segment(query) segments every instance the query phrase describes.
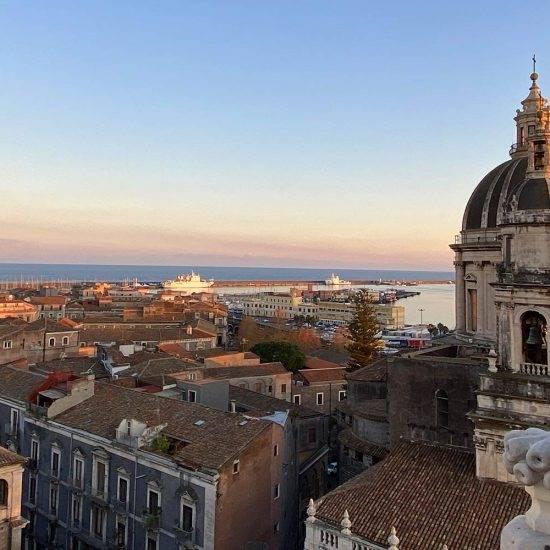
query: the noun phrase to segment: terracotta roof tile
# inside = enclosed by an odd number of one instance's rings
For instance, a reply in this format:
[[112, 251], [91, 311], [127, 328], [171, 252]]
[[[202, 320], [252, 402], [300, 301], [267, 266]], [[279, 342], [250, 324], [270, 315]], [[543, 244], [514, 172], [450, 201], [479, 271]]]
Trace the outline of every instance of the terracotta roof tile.
[[475, 455], [462, 450], [419, 443], [403, 442], [384, 460], [323, 497], [318, 502], [317, 517], [339, 528], [343, 513], [347, 508], [352, 524], [352, 533], [374, 543], [385, 545], [391, 527], [395, 526], [402, 550], [438, 550], [444, 542], [451, 548], [470, 550], [498, 550], [501, 529], [514, 517], [529, 509], [530, 497], [522, 488], [508, 484], [478, 479], [475, 474]]
[[204, 378], [225, 379], [260, 376], [270, 376], [280, 374], [290, 374], [280, 362], [274, 362], [272, 363], [263, 363], [258, 365], [246, 366], [233, 366], [211, 367], [206, 367], [204, 371]]
[[31, 372], [8, 366], [0, 366], [0, 396], [19, 402], [25, 402], [27, 398], [31, 393], [35, 387], [44, 381], [46, 377], [41, 374]]
[[[270, 423], [262, 420], [245, 420], [242, 415], [222, 412], [196, 403], [189, 403], [136, 391], [108, 383], [96, 382], [94, 396], [55, 417], [55, 422], [92, 433], [111, 440], [115, 437], [116, 430], [123, 419], [133, 418], [152, 426], [166, 423], [163, 433], [170, 437], [180, 439], [184, 444], [173, 458], [177, 462], [192, 466], [217, 469], [235, 456], [265, 430], [270, 428]], [[195, 424], [199, 421], [204, 421], [199, 425]]]
[[314, 369], [305, 369], [299, 370], [295, 377], [303, 379], [310, 384], [326, 382], [335, 382], [344, 383], [346, 379], [346, 369], [343, 367], [338, 367], [334, 368], [326, 368], [322, 369], [318, 368]]
[[17, 464], [22, 464], [26, 462], [25, 458], [3, 447], [0, 447], [0, 467], [11, 466]]

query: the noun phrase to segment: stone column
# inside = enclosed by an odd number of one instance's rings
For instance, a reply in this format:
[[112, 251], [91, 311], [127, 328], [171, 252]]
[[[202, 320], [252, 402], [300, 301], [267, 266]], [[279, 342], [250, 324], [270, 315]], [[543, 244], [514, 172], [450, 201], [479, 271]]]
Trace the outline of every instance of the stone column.
[[465, 284], [464, 280], [465, 274], [465, 267], [463, 261], [454, 261], [455, 269], [455, 304], [456, 326], [457, 332], [465, 332], [466, 328], [465, 311]]
[[542, 550], [550, 548], [550, 433], [536, 428], [530, 428], [526, 430], [515, 430], [507, 434], [504, 439], [505, 451], [503, 461], [508, 472], [515, 475], [518, 481], [524, 485], [532, 500], [531, 508], [523, 515], [518, 516], [509, 522], [504, 528], [501, 535], [501, 550]]
[[477, 262], [476, 267], [478, 268], [477, 299], [478, 300], [477, 307], [477, 332], [487, 337], [487, 325], [486, 321], [487, 313], [486, 309], [487, 297], [487, 287], [485, 267], [484, 262]]

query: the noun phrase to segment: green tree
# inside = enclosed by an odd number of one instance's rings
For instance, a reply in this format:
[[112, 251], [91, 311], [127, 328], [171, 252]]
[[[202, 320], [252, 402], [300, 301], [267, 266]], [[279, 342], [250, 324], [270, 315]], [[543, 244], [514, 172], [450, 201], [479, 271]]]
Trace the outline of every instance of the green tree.
[[346, 346], [350, 356], [348, 362], [350, 370], [355, 370], [369, 364], [375, 356], [378, 349], [382, 348], [382, 343], [377, 337], [379, 330], [375, 309], [369, 296], [367, 291], [361, 290], [354, 295], [353, 299], [355, 306], [355, 312], [352, 320], [348, 325], [348, 336], [350, 343]]
[[257, 344], [250, 350], [259, 356], [262, 362], [273, 362], [280, 361], [286, 369], [292, 372], [305, 368], [306, 364], [306, 355], [300, 350], [298, 346], [292, 343], [283, 341], [266, 341]]

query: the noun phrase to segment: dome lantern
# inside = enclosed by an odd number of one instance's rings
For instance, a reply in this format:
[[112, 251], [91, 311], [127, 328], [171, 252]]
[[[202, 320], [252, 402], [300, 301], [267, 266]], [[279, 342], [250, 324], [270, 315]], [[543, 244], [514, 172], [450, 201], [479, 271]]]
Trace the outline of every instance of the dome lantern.
[[533, 71], [530, 76], [531, 82], [528, 96], [521, 102], [522, 108], [516, 110], [516, 115], [514, 119], [516, 123], [516, 143], [512, 145], [510, 152], [510, 156], [514, 159], [528, 156], [529, 147], [529, 139], [535, 135], [539, 123], [540, 111], [547, 108], [547, 100], [543, 97], [538, 82], [539, 74], [535, 71], [536, 59], [533, 55]]

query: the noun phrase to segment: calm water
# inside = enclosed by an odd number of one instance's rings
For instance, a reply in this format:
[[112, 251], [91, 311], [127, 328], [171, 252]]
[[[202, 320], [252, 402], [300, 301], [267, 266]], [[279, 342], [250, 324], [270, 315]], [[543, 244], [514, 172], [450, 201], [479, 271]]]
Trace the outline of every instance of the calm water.
[[277, 268], [188, 266], [103, 265], [63, 264], [22, 264], [0, 263], [0, 281], [15, 280], [42, 279], [97, 280], [120, 281], [136, 278], [141, 281], [161, 281], [174, 278], [176, 275], [192, 271], [199, 272], [202, 278], [220, 280], [325, 280], [333, 271], [345, 279], [388, 280], [454, 280], [454, 274], [450, 272], [383, 270], [333, 269]]
[[[454, 280], [454, 274], [449, 272], [385, 270], [315, 269], [188, 266], [150, 266], [54, 264], [16, 264], [0, 263], [0, 282], [5, 281], [40, 279], [49, 280], [63, 279], [92, 281], [97, 280], [120, 281], [136, 278], [140, 281], [162, 281], [193, 270], [200, 273], [203, 278], [219, 280], [281, 280], [325, 280], [333, 271], [345, 279], [386, 280]], [[405, 317], [408, 324], [420, 323], [420, 314], [419, 309], [423, 309], [422, 318], [423, 323], [436, 323], [441, 322], [451, 328], [455, 327], [454, 310], [454, 284], [428, 284], [412, 287], [397, 287], [421, 292], [422, 294], [397, 302], [405, 307]], [[254, 293], [262, 291], [288, 291], [288, 287], [272, 285], [264, 288], [252, 287], [238, 287], [216, 288], [216, 292], [228, 294]], [[370, 285], [370, 288], [384, 290], [390, 287], [384, 286]]]

